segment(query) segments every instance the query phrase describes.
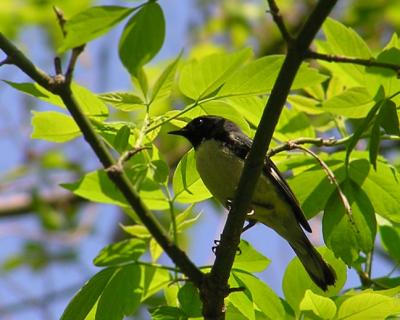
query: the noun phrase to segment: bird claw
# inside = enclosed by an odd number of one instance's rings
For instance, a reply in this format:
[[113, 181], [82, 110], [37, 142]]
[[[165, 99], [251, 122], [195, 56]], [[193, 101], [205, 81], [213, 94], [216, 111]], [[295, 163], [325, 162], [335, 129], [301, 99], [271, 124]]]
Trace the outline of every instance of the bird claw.
[[243, 226], [242, 233], [243, 233], [253, 227], [257, 222], [256, 220], [252, 219], [248, 219], [248, 223], [244, 228]]
[[[220, 244], [220, 240], [214, 240], [214, 241], [215, 246], [212, 247], [212, 251], [215, 255], [217, 250], [217, 249]], [[241, 249], [238, 247], [236, 251], [237, 251], [236, 254], [239, 255], [242, 253]]]

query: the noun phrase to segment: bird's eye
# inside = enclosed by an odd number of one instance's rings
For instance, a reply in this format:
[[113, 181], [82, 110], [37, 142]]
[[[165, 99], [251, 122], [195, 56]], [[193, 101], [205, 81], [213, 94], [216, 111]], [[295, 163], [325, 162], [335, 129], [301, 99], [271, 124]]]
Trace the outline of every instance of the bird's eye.
[[201, 126], [203, 123], [204, 122], [203, 119], [199, 118], [200, 119], [197, 119], [196, 123], [197, 121], [196, 125], [198, 126]]

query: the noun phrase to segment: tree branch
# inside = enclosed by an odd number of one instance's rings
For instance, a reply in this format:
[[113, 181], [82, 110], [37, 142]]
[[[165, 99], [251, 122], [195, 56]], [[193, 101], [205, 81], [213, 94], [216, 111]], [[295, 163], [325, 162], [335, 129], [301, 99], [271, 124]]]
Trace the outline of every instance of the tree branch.
[[282, 16], [278, 7], [275, 1], [276, 0], [268, 0], [268, 2], [270, 9], [269, 13], [270, 12], [272, 16], [274, 21], [278, 28], [282, 36], [286, 43], [290, 46], [290, 44], [293, 40], [292, 36], [290, 34], [287, 29]]
[[204, 281], [203, 292], [207, 292], [211, 296], [203, 297], [203, 315], [210, 319], [224, 319], [224, 299], [227, 294], [227, 285], [245, 219], [247, 210], [250, 206], [250, 202], [264, 163], [264, 159], [270, 143], [271, 139], [292, 84], [309, 47], [320, 27], [336, 3], [336, 0], [320, 0], [297, 37], [292, 42], [272, 90], [254, 138], [254, 142], [246, 160], [237, 191], [221, 237], [221, 241], [216, 250], [216, 258], [211, 272]]
[[361, 65], [368, 67], [380, 67], [388, 69], [394, 70], [399, 77], [400, 75], [400, 65], [396, 64], [381, 62], [377, 61], [373, 58], [369, 59], [365, 59], [350, 57], [341, 56], [324, 54], [312, 51], [311, 49], [306, 52], [306, 59], [312, 59], [321, 60], [329, 62], [346, 63]]
[[[52, 78], [44, 72], [40, 70], [19, 50], [0, 32], [0, 47], [8, 56], [12, 57], [14, 64], [42, 86], [53, 93], [59, 95], [80, 129], [85, 139], [89, 144], [106, 170], [115, 165], [115, 161], [103, 141], [97, 134], [93, 128], [89, 120], [84, 114], [70, 88], [70, 83], [66, 81], [65, 77], [59, 76]], [[180, 269], [196, 286], [200, 287], [203, 278], [203, 274], [193, 263], [181, 249], [174, 244], [164, 229], [147, 208], [132, 185], [124, 171], [109, 171], [108, 176], [114, 183], [124, 196], [127, 201], [153, 236], [168, 255]]]

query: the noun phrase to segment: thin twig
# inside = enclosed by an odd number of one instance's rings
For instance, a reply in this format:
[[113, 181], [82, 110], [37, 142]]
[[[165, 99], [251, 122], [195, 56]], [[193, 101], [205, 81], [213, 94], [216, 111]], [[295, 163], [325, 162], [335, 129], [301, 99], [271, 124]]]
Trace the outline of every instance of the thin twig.
[[117, 162], [108, 168], [105, 169], [106, 172], [117, 173], [122, 173], [124, 164], [126, 162], [129, 160], [138, 153], [146, 149], [150, 149], [152, 148], [145, 146], [141, 146], [143, 147], [137, 147], [131, 150], [129, 150], [123, 153], [117, 161]]
[[347, 198], [343, 192], [333, 172], [325, 162], [315, 153], [311, 150], [301, 145], [299, 145], [293, 144], [292, 147], [298, 149], [302, 150], [310, 155], [315, 158], [326, 173], [331, 183], [334, 184], [337, 190], [342, 203], [344, 207], [351, 222], [354, 224], [352, 216], [352, 211], [351, 206]]
[[81, 45], [81, 46], [73, 48], [72, 51], [68, 66], [65, 75], [65, 79], [66, 83], [70, 84], [72, 80], [73, 74], [75, 67], [77, 61], [79, 56], [83, 51], [85, 47], [85, 44]]
[[306, 59], [312, 59], [321, 60], [329, 62], [346, 63], [361, 65], [369, 67], [380, 67], [392, 70], [396, 72], [397, 76], [400, 76], [400, 65], [396, 64], [376, 61], [376, 60], [372, 58], [370, 59], [366, 59], [350, 57], [334, 55], [324, 54], [316, 52], [309, 50], [306, 54]]
[[62, 75], [62, 68], [61, 61], [60, 57], [55, 57], [54, 59], [54, 63], [56, 75]]
[[66, 20], [64, 16], [64, 14], [62, 10], [56, 6], [53, 6], [53, 10], [57, 18], [59, 25], [64, 37], [65, 37], [67, 33], [66, 32], [65, 28]]
[[293, 39], [288, 30], [287, 29], [282, 16], [278, 7], [275, 1], [276, 0], [268, 0], [269, 8], [270, 8], [269, 12], [272, 16], [274, 21], [278, 28], [281, 34], [283, 39], [285, 40], [288, 45], [290, 45], [293, 40]]

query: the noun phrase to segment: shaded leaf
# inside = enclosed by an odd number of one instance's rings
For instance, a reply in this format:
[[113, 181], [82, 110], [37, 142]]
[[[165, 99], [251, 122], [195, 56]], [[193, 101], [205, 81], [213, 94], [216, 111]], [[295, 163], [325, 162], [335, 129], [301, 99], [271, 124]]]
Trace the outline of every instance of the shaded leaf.
[[150, 61], [158, 52], [161, 48], [164, 41], [165, 33], [165, 22], [162, 10], [158, 3], [151, 1], [142, 6], [138, 12], [130, 19], [124, 28], [119, 44], [119, 55], [122, 62], [131, 75], [136, 76], [140, 71], [141, 67]]
[[261, 272], [265, 270], [271, 261], [266, 257], [257, 251], [245, 240], [241, 240], [239, 245], [239, 249], [241, 254], [236, 256], [233, 266], [234, 269], [238, 269], [243, 270], [250, 272]]
[[190, 282], [186, 282], [180, 289], [178, 293], [178, 298], [180, 305], [182, 309], [188, 317], [202, 317], [202, 303], [200, 298], [198, 289]]
[[105, 102], [109, 103], [113, 106], [119, 110], [127, 112], [144, 109], [145, 105], [141, 98], [131, 93], [127, 92], [111, 92], [107, 93], [103, 93], [98, 96]]
[[132, 262], [136, 261], [146, 250], [146, 244], [143, 240], [139, 239], [129, 239], [108, 245], [102, 249], [96, 257], [93, 262], [97, 266], [110, 266], [119, 264], [123, 263]]
[[99, 37], [109, 31], [109, 30], [135, 10], [135, 8], [131, 8], [116, 6], [95, 6], [97, 7], [92, 7], [80, 12], [67, 20], [65, 24], [66, 37], [58, 50], [59, 52], [63, 52], [69, 49], [79, 46]]

